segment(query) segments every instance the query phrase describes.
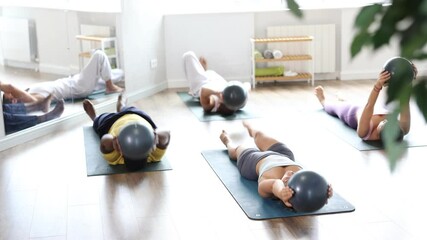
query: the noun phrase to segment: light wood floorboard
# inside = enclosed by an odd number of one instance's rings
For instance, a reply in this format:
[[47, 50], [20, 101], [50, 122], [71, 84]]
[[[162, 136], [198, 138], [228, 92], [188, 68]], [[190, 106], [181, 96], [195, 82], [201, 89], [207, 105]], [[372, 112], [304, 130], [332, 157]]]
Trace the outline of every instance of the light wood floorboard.
[[[426, 237], [425, 223], [421, 220], [427, 213], [424, 175], [427, 168], [427, 147], [410, 148], [398, 162], [394, 171], [390, 171], [390, 164], [382, 151], [358, 151], [309, 119], [302, 120], [298, 111], [320, 109], [310, 84], [303, 83], [266, 84], [258, 87], [252, 91], [248, 105], [256, 109], [262, 117], [250, 120], [254, 124], [286, 142], [293, 150], [297, 160], [307, 168], [320, 172], [331, 182], [337, 192], [356, 207], [356, 211], [351, 213], [255, 221], [248, 219], [200, 154], [203, 149], [224, 149], [218, 137], [222, 129], [226, 129], [241, 142], [246, 135], [239, 121], [200, 122], [181, 101], [176, 92], [185, 89], [170, 89], [132, 103], [150, 114], [159, 127], [171, 130], [172, 135], [170, 148], [167, 153], [173, 167], [171, 171], [126, 174], [94, 177], [87, 177], [82, 127], [92, 125], [89, 119], [79, 126], [42, 137], [7, 150], [0, 152], [0, 239], [183, 239], [403, 239], [422, 239]], [[337, 94], [351, 100], [364, 101], [374, 81], [317, 81], [325, 86], [329, 98]], [[424, 121], [417, 111], [413, 111], [415, 125], [410, 131], [417, 131], [417, 126], [425, 127]]]

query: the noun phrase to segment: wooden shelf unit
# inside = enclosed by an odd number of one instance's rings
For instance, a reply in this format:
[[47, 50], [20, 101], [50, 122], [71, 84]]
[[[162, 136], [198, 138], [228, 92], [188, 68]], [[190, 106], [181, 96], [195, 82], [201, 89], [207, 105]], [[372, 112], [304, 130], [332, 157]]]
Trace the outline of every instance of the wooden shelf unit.
[[[97, 49], [98, 48], [105, 52], [109, 59], [110, 59], [110, 63], [113, 65], [112, 68], [119, 68], [119, 63], [120, 63], [117, 51], [117, 41], [115, 37], [96, 36], [80, 35], [76, 35], [76, 39], [80, 41], [80, 51], [79, 56], [80, 64], [80, 68], [81, 70], [84, 66], [84, 58], [91, 58], [93, 49]], [[87, 41], [91, 42], [91, 49], [84, 51], [82, 42]]]
[[[314, 38], [311, 36], [293, 36], [289, 37], [263, 38], [251, 38], [252, 49], [252, 53], [251, 57], [252, 63], [252, 86], [255, 87], [258, 82], [277, 81], [281, 81], [302, 80], [307, 79], [314, 87], [314, 59], [313, 55], [314, 45]], [[297, 72], [297, 76], [269, 76], [255, 77], [255, 71], [257, 63], [272, 63], [285, 62], [287, 61], [311, 61], [310, 68], [311, 69], [307, 69], [307, 72]], [[255, 58], [254, 55], [256, 48], [256, 44], [281, 43], [285, 44], [292, 42], [299, 42], [307, 44], [311, 44], [311, 47], [306, 49], [311, 49], [311, 51], [307, 50], [307, 52], [305, 53], [289, 55], [284, 54], [282, 58], [276, 59]]]

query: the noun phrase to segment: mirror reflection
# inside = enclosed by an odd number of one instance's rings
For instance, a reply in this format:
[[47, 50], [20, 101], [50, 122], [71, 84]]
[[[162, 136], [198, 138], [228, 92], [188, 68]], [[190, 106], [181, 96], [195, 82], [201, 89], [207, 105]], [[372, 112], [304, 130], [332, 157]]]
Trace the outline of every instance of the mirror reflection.
[[[83, 111], [81, 103], [86, 97], [96, 104], [116, 97], [118, 92], [124, 90], [124, 73], [121, 60], [117, 34], [118, 13], [100, 13], [38, 8], [10, 7], [0, 7], [0, 14], [0, 61], [0, 78], [2, 93], [4, 122], [6, 134], [10, 134], [16, 131], [27, 128], [44, 121], [54, 121], [59, 118]], [[13, 113], [31, 116], [30, 118], [12, 115], [4, 116], [8, 111]]]

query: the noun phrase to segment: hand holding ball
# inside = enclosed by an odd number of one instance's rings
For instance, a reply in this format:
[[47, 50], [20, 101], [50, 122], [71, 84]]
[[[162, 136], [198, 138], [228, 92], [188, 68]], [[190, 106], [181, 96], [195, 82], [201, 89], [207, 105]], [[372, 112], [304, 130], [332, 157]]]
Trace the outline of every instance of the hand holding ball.
[[[389, 72], [391, 76], [389, 81], [404, 81], [409, 83], [414, 79], [415, 75], [413, 65], [410, 61], [404, 58], [400, 57], [395, 57], [388, 60], [387, 61], [384, 65], [384, 70], [388, 71]], [[388, 86], [388, 82], [385, 82], [384, 86]]]
[[289, 201], [292, 205], [293, 209], [298, 212], [311, 212], [316, 211], [320, 209], [327, 203], [328, 197], [328, 184], [324, 178], [316, 172], [305, 170], [300, 170], [291, 177], [288, 182], [288, 186], [294, 191], [294, 195], [292, 197]]

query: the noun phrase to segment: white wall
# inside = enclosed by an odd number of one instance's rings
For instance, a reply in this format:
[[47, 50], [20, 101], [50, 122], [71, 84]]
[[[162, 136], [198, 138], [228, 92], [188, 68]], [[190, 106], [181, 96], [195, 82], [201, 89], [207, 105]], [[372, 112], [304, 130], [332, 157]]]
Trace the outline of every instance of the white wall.
[[117, 23], [119, 14], [115, 13], [92, 13], [72, 11], [68, 11], [56, 9], [17, 7], [2, 7], [2, 16], [6, 17], [31, 19], [35, 21], [37, 38], [38, 58], [38, 68], [41, 72], [65, 75], [76, 74], [79, 70], [79, 61], [78, 54], [80, 45], [75, 36], [80, 33], [80, 24], [104, 25], [111, 26], [117, 26]]
[[341, 79], [345, 80], [358, 79], [376, 78], [381, 70], [382, 67], [386, 60], [399, 54], [398, 49], [396, 44], [379, 49], [378, 51], [374, 52], [369, 49], [364, 49], [352, 60], [350, 49], [353, 36], [356, 32], [354, 26], [354, 20], [360, 9], [350, 8], [341, 10], [342, 17], [341, 26], [341, 32], [342, 44], [339, 50], [341, 57], [341, 70], [340, 68]]
[[220, 14], [203, 14], [171, 15], [165, 16], [165, 47], [167, 76], [169, 87], [183, 87], [188, 86], [184, 74], [182, 62], [182, 55], [187, 51], [193, 51], [199, 56], [204, 56], [208, 62], [208, 68], [213, 69], [228, 80], [233, 80], [250, 81], [250, 74], [251, 67], [250, 63], [251, 49], [251, 45], [249, 39], [254, 36], [254, 30], [253, 26], [254, 16], [252, 13], [222, 13]]
[[[316, 80], [329, 79], [355, 80], [360, 79], [375, 79], [386, 61], [390, 58], [398, 55], [398, 45], [394, 43], [375, 52], [369, 49], [364, 49], [352, 60], [350, 53], [350, 48], [354, 33], [354, 18], [361, 8], [334, 8], [330, 9], [308, 9], [303, 11], [304, 19], [298, 19], [288, 11], [278, 11], [238, 13], [214, 13], [169, 15], [165, 15], [165, 40], [167, 76], [169, 87], [186, 86], [181, 60], [182, 53], [186, 50], [194, 50], [197, 54], [207, 56], [210, 67], [219, 72], [227, 79], [235, 78], [250, 79], [250, 52], [249, 37], [265, 37], [267, 26], [318, 24], [325, 24], [332, 23], [336, 25], [336, 41], [337, 47], [335, 59], [337, 68], [335, 73], [327, 74], [316, 74]], [[414, 61], [418, 68], [420, 77], [425, 72], [426, 66], [423, 62]]]
[[[122, 2], [122, 29], [123, 55], [126, 78], [126, 87], [128, 91], [141, 96], [150, 95], [167, 87], [164, 44], [163, 17], [162, 8], [167, 0], [159, 0], [154, 4], [149, 1], [127, 0]], [[157, 68], [151, 68], [151, 60], [157, 60]]]

